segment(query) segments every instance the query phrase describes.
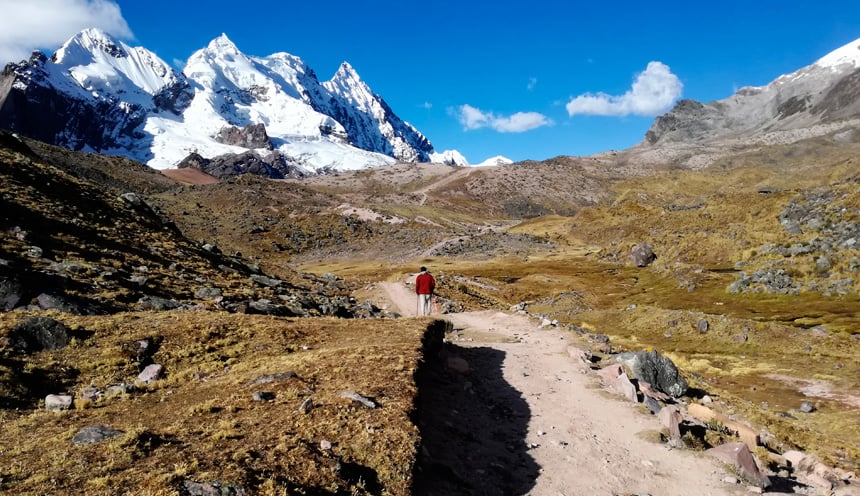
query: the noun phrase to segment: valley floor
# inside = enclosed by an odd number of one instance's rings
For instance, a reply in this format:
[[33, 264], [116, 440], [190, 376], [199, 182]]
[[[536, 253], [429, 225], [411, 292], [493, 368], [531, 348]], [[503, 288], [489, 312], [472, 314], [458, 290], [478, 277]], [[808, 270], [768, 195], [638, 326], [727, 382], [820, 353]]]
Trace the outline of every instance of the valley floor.
[[[421, 430], [425, 448], [417, 480], [417, 494], [502, 494], [559, 495], [632, 494], [686, 495], [692, 492], [705, 495], [742, 494], [747, 488], [722, 481], [728, 474], [716, 462], [702, 453], [668, 449], [666, 445], [646, 440], [647, 433], [660, 430], [658, 419], [605, 393], [583, 369], [584, 365], [568, 357], [567, 347], [574, 338], [569, 332], [540, 328], [528, 318], [495, 311], [482, 311], [444, 315], [453, 325], [439, 370], [431, 372], [432, 387], [427, 387], [420, 401]], [[381, 283], [391, 305], [405, 315], [415, 315], [415, 298], [408, 287], [399, 283]]]

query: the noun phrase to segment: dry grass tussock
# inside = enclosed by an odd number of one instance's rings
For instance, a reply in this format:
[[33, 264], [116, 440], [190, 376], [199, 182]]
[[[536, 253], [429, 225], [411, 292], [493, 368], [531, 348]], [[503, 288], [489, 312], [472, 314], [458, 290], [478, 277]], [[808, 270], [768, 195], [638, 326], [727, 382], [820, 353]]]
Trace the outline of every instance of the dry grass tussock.
[[[204, 312], [164, 312], [160, 313], [125, 313], [104, 317], [53, 315], [72, 329], [75, 337], [67, 350], [42, 352], [25, 360], [3, 349], [3, 367], [29, 378], [43, 377], [42, 390], [18, 399], [25, 409], [0, 410], [3, 428], [0, 432], [0, 488], [19, 494], [73, 493], [80, 494], [114, 494], [128, 490], [136, 494], [173, 494], [184, 481], [235, 483], [257, 494], [408, 494], [419, 436], [411, 420], [417, 388], [413, 378], [424, 352], [422, 342], [429, 320], [350, 321], [335, 319], [291, 319]], [[159, 344], [153, 360], [165, 367], [166, 377], [132, 392], [88, 402], [77, 400], [75, 409], [62, 413], [34, 409], [42, 393], [68, 391], [79, 397], [84, 386], [101, 388], [134, 381], [140, 367], [128, 351], [137, 340], [155, 338]], [[70, 441], [79, 429], [93, 425], [106, 425], [124, 433], [103, 443], [77, 446]], [[373, 399], [379, 406], [373, 410], [339, 395], [347, 389]], [[0, 314], [0, 333], [5, 334], [25, 313]], [[254, 401], [254, 392], [272, 392], [272, 401]], [[309, 397], [313, 406], [304, 414], [298, 409]]]

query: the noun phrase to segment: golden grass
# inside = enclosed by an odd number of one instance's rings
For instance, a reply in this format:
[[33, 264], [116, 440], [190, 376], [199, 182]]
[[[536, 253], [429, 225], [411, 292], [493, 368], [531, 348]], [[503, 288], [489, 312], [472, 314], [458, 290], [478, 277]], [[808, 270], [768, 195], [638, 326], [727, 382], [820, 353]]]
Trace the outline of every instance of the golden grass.
[[[361, 494], [372, 493], [407, 494], [419, 439], [411, 419], [417, 387], [413, 377], [422, 355], [421, 340], [429, 320], [349, 321], [334, 319], [292, 319], [204, 312], [149, 312], [97, 317], [60, 316], [71, 329], [84, 329], [95, 334], [61, 351], [40, 353], [26, 360], [32, 371], [63, 367], [76, 373], [71, 392], [92, 384], [102, 388], [122, 382], [133, 382], [138, 370], [132, 357], [123, 351], [136, 340], [154, 336], [163, 339], [154, 360], [166, 368], [166, 377], [130, 395], [102, 399], [84, 408], [61, 413], [3, 410], [0, 445], [5, 447], [0, 454], [0, 489], [18, 494], [40, 494], [58, 490], [90, 494], [111, 494], [120, 488], [135, 488], [135, 493], [171, 494], [182, 480], [235, 482], [252, 491], [273, 494], [297, 494], [301, 491]], [[83, 426], [103, 424], [126, 433], [97, 445], [73, 446], [70, 438]], [[332, 470], [339, 460], [375, 476], [375, 480], [351, 479]], [[346, 389], [375, 399], [381, 407], [372, 410], [339, 396]], [[0, 329], [7, 330], [25, 314], [0, 314]], [[260, 376], [291, 372], [297, 375], [264, 384], [253, 384]], [[254, 390], [275, 393], [274, 402], [253, 402]], [[305, 415], [297, 409], [308, 396], [315, 406]], [[334, 446], [330, 452], [318, 447], [321, 440], [329, 440]]]

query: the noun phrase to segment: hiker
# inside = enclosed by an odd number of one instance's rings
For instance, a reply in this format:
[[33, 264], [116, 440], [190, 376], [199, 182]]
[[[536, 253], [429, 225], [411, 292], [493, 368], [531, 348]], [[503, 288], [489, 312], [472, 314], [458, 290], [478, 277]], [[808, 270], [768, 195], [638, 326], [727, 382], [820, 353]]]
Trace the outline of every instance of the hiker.
[[435, 288], [435, 280], [426, 267], [422, 266], [419, 273], [416, 278], [415, 283], [415, 288], [418, 299], [417, 315], [429, 315], [431, 312], [431, 303], [433, 292]]

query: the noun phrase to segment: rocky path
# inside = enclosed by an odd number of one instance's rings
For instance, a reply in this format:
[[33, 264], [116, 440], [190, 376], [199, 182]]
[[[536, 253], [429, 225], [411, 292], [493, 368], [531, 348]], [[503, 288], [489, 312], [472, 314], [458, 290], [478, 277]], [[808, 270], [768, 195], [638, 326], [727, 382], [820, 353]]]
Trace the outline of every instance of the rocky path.
[[[418, 493], [430, 495], [465, 494], [509, 495], [528, 494], [532, 496], [646, 494], [666, 496], [695, 494], [706, 495], [746, 494], [745, 488], [722, 481], [728, 475], [716, 462], [700, 453], [668, 449], [666, 445], [646, 440], [642, 433], [659, 430], [659, 420], [603, 391], [591, 374], [585, 374], [581, 364], [567, 356], [569, 334], [564, 331], [541, 329], [526, 317], [491, 311], [443, 315], [455, 326], [439, 366], [425, 377], [419, 415], [425, 446], [417, 483]], [[403, 283], [382, 283], [392, 305], [404, 315], [415, 315], [415, 296]]]

